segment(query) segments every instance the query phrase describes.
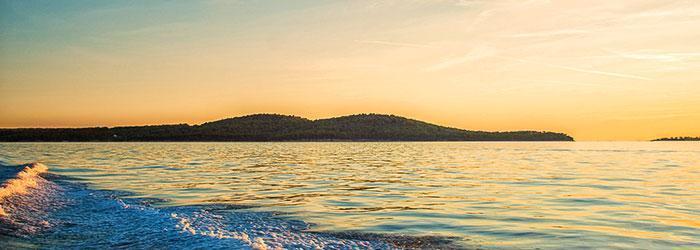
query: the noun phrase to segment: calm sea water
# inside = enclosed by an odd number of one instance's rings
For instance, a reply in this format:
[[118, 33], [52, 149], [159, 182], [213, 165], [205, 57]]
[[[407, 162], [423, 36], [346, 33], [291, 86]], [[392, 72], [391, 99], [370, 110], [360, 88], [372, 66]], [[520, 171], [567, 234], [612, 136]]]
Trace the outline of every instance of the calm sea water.
[[260, 241], [269, 247], [384, 248], [403, 247], [448, 248], [452, 247], [507, 248], [641, 248], [700, 247], [700, 142], [478, 143], [473, 142], [327, 143], [300, 142], [294, 143], [0, 143], [0, 160], [4, 166], [37, 161], [48, 165], [51, 175], [46, 178], [53, 191], [43, 193], [40, 199], [23, 201], [38, 209], [49, 206], [53, 210], [40, 214], [26, 212], [25, 216], [41, 216], [42, 226], [4, 230], [7, 238], [22, 246], [185, 247], [259, 247]]

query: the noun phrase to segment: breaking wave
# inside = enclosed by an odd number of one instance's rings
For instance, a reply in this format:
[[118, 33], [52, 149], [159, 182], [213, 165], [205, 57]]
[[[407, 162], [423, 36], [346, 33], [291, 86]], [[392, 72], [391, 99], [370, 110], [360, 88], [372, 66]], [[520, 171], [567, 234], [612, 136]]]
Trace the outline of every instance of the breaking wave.
[[[44, 164], [38, 163], [32, 163], [22, 166], [23, 168], [13, 177], [11, 177], [2, 183], [0, 187], [0, 216], [4, 217], [10, 215], [3, 209], [2, 205], [7, 198], [16, 195], [25, 194], [30, 191], [30, 189], [36, 188], [39, 184], [39, 174], [44, 173], [49, 169]], [[10, 172], [14, 169], [6, 170], [3, 172]]]
[[[182, 206], [167, 206], [167, 201], [155, 199], [127, 198], [136, 194], [111, 190], [99, 190], [91, 188], [79, 180], [48, 173], [45, 164], [33, 163], [17, 167], [0, 166], [4, 170], [2, 177], [7, 179], [0, 190], [0, 201], [4, 210], [0, 220], [0, 242], [6, 246], [14, 247], [67, 248], [174, 248], [182, 249], [201, 248], [284, 249], [368, 249], [459, 248], [449, 239], [438, 237], [420, 237], [349, 232], [331, 233], [310, 231], [311, 225], [303, 221], [282, 218], [275, 213], [249, 211], [238, 206], [227, 204], [209, 204]], [[16, 171], [15, 177], [7, 178], [10, 170]]]

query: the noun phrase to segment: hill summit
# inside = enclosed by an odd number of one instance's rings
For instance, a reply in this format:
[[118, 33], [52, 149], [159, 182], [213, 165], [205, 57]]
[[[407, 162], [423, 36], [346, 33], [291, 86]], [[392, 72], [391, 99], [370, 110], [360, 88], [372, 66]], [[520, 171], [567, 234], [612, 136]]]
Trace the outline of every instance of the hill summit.
[[196, 125], [179, 124], [175, 125], [136, 126], [127, 127], [61, 128], [52, 129], [36, 128], [0, 129], [0, 141], [573, 141], [572, 137], [562, 133], [533, 131], [493, 132], [465, 130], [436, 125], [425, 122], [393, 115], [373, 114], [360, 114], [324, 119], [312, 120], [296, 116], [273, 114], [254, 114], [244, 116], [224, 119]]

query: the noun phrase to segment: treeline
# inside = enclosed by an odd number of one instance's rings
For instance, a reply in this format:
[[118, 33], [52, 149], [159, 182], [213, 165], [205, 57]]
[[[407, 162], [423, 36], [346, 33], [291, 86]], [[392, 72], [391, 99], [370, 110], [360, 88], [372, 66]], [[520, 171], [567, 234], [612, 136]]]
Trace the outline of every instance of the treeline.
[[366, 114], [353, 115], [327, 119], [313, 120], [294, 116], [271, 114], [256, 114], [211, 122], [192, 126], [187, 124], [121, 127], [67, 128], [36, 128], [0, 129], [0, 141], [12, 142], [29, 141], [192, 141], [361, 141], [573, 141], [572, 137], [562, 133], [531, 131], [499, 132], [472, 131], [440, 126], [424, 122], [392, 115]]
[[654, 141], [700, 141], [700, 137], [668, 137], [664, 138], [662, 138], [651, 140]]

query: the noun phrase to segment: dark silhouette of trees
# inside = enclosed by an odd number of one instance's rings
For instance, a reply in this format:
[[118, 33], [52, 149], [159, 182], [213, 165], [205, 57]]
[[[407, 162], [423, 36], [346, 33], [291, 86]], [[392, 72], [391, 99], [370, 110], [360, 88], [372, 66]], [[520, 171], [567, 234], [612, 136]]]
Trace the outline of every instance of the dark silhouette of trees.
[[562, 133], [531, 131], [497, 132], [472, 131], [440, 126], [420, 121], [392, 115], [370, 114], [360, 114], [326, 119], [312, 120], [295, 116], [272, 114], [256, 114], [220, 120], [192, 126], [186, 124], [124, 127], [64, 128], [53, 129], [39, 128], [0, 129], [0, 141], [341, 141], [345, 140], [352, 141], [573, 141], [572, 137]]
[[700, 137], [669, 137], [665, 138], [661, 138], [652, 140], [653, 141], [700, 141]]

